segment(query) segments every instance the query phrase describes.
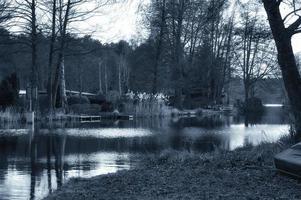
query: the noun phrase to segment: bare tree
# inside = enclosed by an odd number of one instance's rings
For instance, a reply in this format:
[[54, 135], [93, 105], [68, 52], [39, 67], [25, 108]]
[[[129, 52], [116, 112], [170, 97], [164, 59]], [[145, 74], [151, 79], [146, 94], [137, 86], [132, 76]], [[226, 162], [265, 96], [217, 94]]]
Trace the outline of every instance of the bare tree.
[[[207, 78], [208, 97], [214, 100], [221, 98], [221, 92], [226, 81], [225, 75], [229, 71], [227, 67], [229, 65], [231, 53], [232, 48], [226, 48], [227, 44], [231, 45], [232, 34], [233, 30], [232, 25], [223, 22], [223, 12], [227, 6], [227, 0], [221, 0], [199, 1], [195, 0], [191, 1], [184, 0], [174, 1], [164, 0], [156, 1], [152, 1], [153, 8], [153, 13], [150, 17], [151, 27], [151, 38], [154, 39], [154, 69], [152, 85], [152, 92], [158, 91], [158, 80], [160, 76], [168, 79], [168, 85], [174, 92], [174, 102], [176, 106], [181, 108], [183, 103], [183, 99], [189, 96], [189, 87], [185, 87], [187, 83], [192, 82], [188, 74], [192, 73], [197, 67], [199, 71], [206, 71], [208, 77]], [[212, 63], [203, 65], [200, 64], [200, 53], [206, 45]], [[162, 75], [163, 70], [158, 71], [159, 66], [164, 67], [166, 75]], [[229, 59], [225, 62], [223, 61], [227, 57]], [[224, 75], [217, 77], [223, 73]], [[204, 68], [208, 69], [207, 72]]]
[[159, 15], [160, 15], [158, 24], [159, 30], [159, 32], [155, 39], [156, 43], [155, 64], [154, 67], [153, 81], [152, 90], [153, 94], [156, 94], [158, 91], [157, 86], [158, 88], [158, 69], [161, 59], [162, 49], [165, 31], [166, 21], [166, 0], [161, 0], [163, 1], [156, 1], [155, 6], [156, 6], [155, 11], [158, 10], [159, 10]]
[[10, 0], [0, 0], [0, 22], [1, 26], [4, 26], [4, 23], [8, 22], [8, 20], [10, 20], [13, 16], [13, 12], [11, 8], [12, 8], [12, 4]]
[[225, 27], [225, 23], [223, 23], [223, 18], [224, 12], [227, 6], [225, 0], [211, 0], [208, 5], [207, 16], [206, 22], [207, 22], [206, 30], [207, 32], [206, 37], [208, 41], [204, 41], [210, 49], [209, 53], [210, 55], [210, 61], [207, 72], [208, 88], [208, 99], [214, 102], [220, 102], [221, 94], [224, 84], [222, 80], [225, 73], [223, 73], [224, 67], [222, 60], [224, 59], [225, 55], [230, 56], [226, 54], [226, 50], [231, 50], [226, 48], [227, 40], [230, 37], [227, 37], [227, 31], [232, 29], [226, 30]]
[[120, 97], [124, 92], [125, 94], [129, 88], [129, 69], [127, 63], [127, 61], [125, 55], [120, 55], [118, 61], [118, 89]]
[[52, 87], [53, 77], [52, 68], [53, 62], [54, 48], [56, 37], [56, 22], [57, 4], [57, 0], [52, 0], [52, 8], [50, 12], [51, 12], [51, 29], [50, 44], [49, 49], [48, 68], [48, 89], [49, 109], [50, 113], [52, 113], [54, 104], [53, 103], [53, 94]]
[[[55, 70], [53, 86], [52, 92], [53, 90], [53, 100], [55, 104], [57, 100], [57, 98], [58, 88], [60, 84], [60, 92], [59, 90], [60, 97], [59, 106], [64, 108], [67, 102], [66, 95], [65, 81], [64, 70], [65, 72], [64, 63], [64, 52], [66, 43], [67, 27], [69, 23], [70, 18], [71, 18], [70, 14], [70, 10], [71, 10], [73, 5], [74, 5], [71, 0], [67, 0], [67, 2], [64, 2], [64, 0], [59, 0], [58, 3], [58, 11], [59, 41], [59, 45], [57, 62], [57, 66]], [[76, 3], [80, 2], [81, 1], [76, 1]]]
[[[56, 14], [55, 23], [52, 19], [52, 30], [55, 30], [52, 33], [56, 32], [54, 26], [55, 25], [58, 33], [55, 37], [54, 41], [57, 41], [58, 45], [56, 66], [54, 70], [54, 76], [51, 83], [52, 87], [49, 91], [53, 92], [52, 93], [52, 103], [54, 104], [59, 103], [58, 107], [65, 107], [66, 103], [65, 72], [64, 60], [65, 58], [65, 50], [68, 42], [67, 37], [69, 33], [75, 33], [76, 31], [72, 25], [74, 23], [78, 23], [86, 20], [96, 15], [100, 8], [106, 5], [117, 2], [112, 0], [63, 0], [51, 0], [53, 1], [57, 1], [56, 6], [56, 12], [54, 9], [54, 2], [52, 3], [53, 7], [52, 11], [53, 19]], [[53, 53], [50, 57], [54, 57]], [[59, 95], [60, 98], [58, 98], [58, 93]]]
[[172, 77], [175, 81], [175, 86], [174, 84], [175, 92], [175, 97], [176, 101], [175, 102], [176, 106], [181, 108], [182, 106], [183, 84], [184, 86], [184, 47], [182, 39], [183, 34], [184, 22], [185, 11], [189, 2], [185, 0], [180, 0], [178, 1], [174, 1], [170, 2], [171, 6], [170, 16], [171, 18], [171, 34], [170, 38], [172, 50], [172, 61], [174, 69], [173, 70], [173, 77]]
[[[298, 69], [292, 46], [291, 42], [292, 36], [298, 33], [301, 33], [301, 6], [299, 1], [291, 0], [262, 0], [264, 6], [276, 45], [278, 54], [278, 62], [280, 66], [281, 71], [285, 86], [295, 119], [295, 125], [299, 141], [301, 138], [301, 78]], [[280, 10], [281, 5], [290, 6], [291, 10], [289, 13], [282, 17]]]
[[23, 28], [24, 32], [30, 36], [29, 39], [30, 37], [29, 45], [31, 49], [31, 81], [30, 79], [31, 85], [31, 89], [35, 91], [36, 92], [31, 92], [32, 97], [30, 97], [34, 100], [33, 105], [33, 110], [36, 110], [38, 105], [37, 97], [38, 83], [38, 75], [37, 54], [37, 26], [38, 28], [37, 19], [37, 1], [35, 0], [26, 0], [23, 2], [16, 1], [16, 17], [22, 20], [21, 21], [21, 22], [17, 24], [22, 28]]
[[251, 97], [249, 96], [254, 96], [254, 86], [257, 81], [271, 74], [277, 64], [276, 62], [276, 58], [274, 55], [274, 44], [270, 40], [269, 36], [269, 31], [264, 28], [264, 23], [263, 25], [257, 17], [256, 11], [253, 17], [248, 9], [244, 8], [242, 15], [242, 27], [237, 29], [237, 33], [238, 37], [236, 43], [236, 63], [238, 66], [242, 75], [244, 85], [245, 95], [245, 103]]

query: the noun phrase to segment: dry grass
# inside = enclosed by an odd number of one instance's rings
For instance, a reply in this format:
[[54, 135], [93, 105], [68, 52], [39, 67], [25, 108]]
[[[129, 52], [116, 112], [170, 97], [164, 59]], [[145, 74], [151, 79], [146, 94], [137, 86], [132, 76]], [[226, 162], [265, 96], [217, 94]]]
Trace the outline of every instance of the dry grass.
[[300, 184], [297, 180], [277, 174], [273, 164], [273, 156], [282, 150], [283, 146], [265, 143], [255, 147], [250, 146], [238, 149], [234, 151], [226, 151], [216, 150], [215, 152], [203, 154], [196, 154], [180, 151], [167, 150], [158, 155], [151, 155], [146, 158], [142, 159], [140, 166], [129, 171], [123, 171], [113, 174], [96, 177], [89, 179], [74, 179], [46, 199], [62, 199], [66, 200], [71, 199], [175, 199], [262, 199], [300, 199], [301, 195]]
[[9, 107], [4, 110], [0, 111], [0, 123], [1, 125], [6, 124], [17, 124], [21, 122], [22, 120], [22, 115], [18, 110], [18, 109], [11, 107]]

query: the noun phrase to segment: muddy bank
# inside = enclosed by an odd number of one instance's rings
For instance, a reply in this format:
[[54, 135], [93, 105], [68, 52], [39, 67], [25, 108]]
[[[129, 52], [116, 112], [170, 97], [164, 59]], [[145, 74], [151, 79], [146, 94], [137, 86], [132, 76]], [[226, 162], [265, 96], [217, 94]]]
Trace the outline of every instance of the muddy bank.
[[258, 147], [247, 147], [231, 152], [215, 152], [207, 154], [195, 154], [171, 151], [163, 153], [159, 156], [150, 156], [142, 161], [140, 166], [135, 169], [128, 171], [122, 171], [116, 174], [100, 176], [89, 179], [74, 179], [45, 199], [49, 200], [54, 199], [62, 200], [75, 199], [301, 199], [301, 182], [288, 176], [279, 175], [275, 170], [272, 157], [282, 149], [276, 144], [265, 144]]

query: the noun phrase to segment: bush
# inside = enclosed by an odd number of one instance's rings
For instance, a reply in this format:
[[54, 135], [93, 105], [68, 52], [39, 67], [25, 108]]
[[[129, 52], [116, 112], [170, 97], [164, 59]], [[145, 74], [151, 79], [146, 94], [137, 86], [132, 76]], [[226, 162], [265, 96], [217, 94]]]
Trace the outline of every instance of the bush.
[[96, 115], [98, 115], [101, 111], [102, 107], [100, 105], [96, 104], [74, 104], [70, 106], [69, 107], [70, 112], [77, 114]]
[[255, 97], [251, 97], [253, 98], [250, 98], [245, 102], [244, 107], [244, 112], [247, 113], [262, 113], [264, 110], [263, 105], [261, 99]]
[[163, 116], [170, 115], [171, 113], [171, 109], [166, 105], [167, 101], [167, 97], [161, 93], [153, 95], [154, 94], [139, 93], [135, 94], [132, 92], [130, 92], [126, 94], [125, 100], [122, 106], [124, 112], [134, 114], [135, 116], [139, 116], [143, 117], [148, 116]]
[[4, 125], [2, 124], [7, 124], [11, 125], [22, 122], [24, 119], [23, 113], [19, 112], [21, 111], [13, 107], [8, 107], [4, 110], [0, 111], [0, 126]]
[[69, 107], [70, 105], [79, 104], [90, 104], [90, 102], [88, 98], [84, 96], [80, 97], [79, 95], [73, 95], [67, 98], [68, 103]]
[[1, 81], [0, 86], [0, 106], [6, 108], [6, 107], [16, 105], [18, 101], [19, 91], [19, 84], [18, 80], [17, 75], [18, 74], [14, 73], [12, 74]]
[[112, 103], [110, 102], [104, 102], [101, 106], [101, 111], [104, 112], [113, 112], [114, 108]]
[[120, 96], [118, 91], [113, 90], [109, 91], [106, 95], [106, 99], [108, 102], [112, 102], [114, 104], [112, 105], [117, 105], [118, 101], [120, 100]]
[[98, 94], [95, 96], [89, 97], [89, 100], [91, 104], [96, 104], [101, 105], [106, 102], [106, 97], [102, 94]]

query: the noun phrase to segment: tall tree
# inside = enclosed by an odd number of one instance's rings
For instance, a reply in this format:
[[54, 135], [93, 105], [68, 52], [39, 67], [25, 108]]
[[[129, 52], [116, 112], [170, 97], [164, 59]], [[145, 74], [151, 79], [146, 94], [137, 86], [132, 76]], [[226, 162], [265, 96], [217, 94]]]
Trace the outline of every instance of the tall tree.
[[17, 7], [16, 6], [17, 17], [21, 19], [22, 22], [18, 24], [22, 27], [26, 34], [28, 34], [30, 37], [29, 45], [31, 49], [31, 76], [30, 80], [31, 84], [31, 89], [35, 91], [31, 93], [31, 99], [33, 99], [33, 110], [36, 110], [38, 105], [37, 96], [38, 96], [37, 92], [39, 85], [38, 81], [39, 79], [38, 74], [37, 53], [37, 25], [38, 27], [37, 20], [37, 1], [35, 0], [26, 0], [23, 2], [16, 1]]
[[[158, 92], [158, 70], [161, 59], [161, 57], [163, 49], [163, 43], [165, 31], [166, 21], [166, 0], [161, 0], [163, 1], [156, 1], [155, 4], [156, 8], [159, 12], [159, 21], [155, 26], [157, 26], [159, 28], [159, 32], [155, 37], [156, 48], [155, 61], [153, 78], [152, 93], [155, 94]], [[153, 24], [152, 22], [152, 26], [154, 26], [154, 22]]]
[[52, 69], [54, 57], [54, 49], [56, 37], [56, 22], [57, 4], [57, 0], [53, 0], [50, 2], [46, 2], [52, 4], [51, 8], [49, 12], [51, 13], [51, 32], [49, 49], [48, 66], [48, 81], [47, 85], [49, 104], [49, 109], [50, 113], [52, 113], [54, 104], [53, 103], [53, 86], [52, 88], [53, 76]]
[[[292, 36], [298, 33], [301, 33], [301, 15], [300, 17], [301, 6], [299, 1], [291, 0], [262, 0], [268, 19], [276, 45], [278, 54], [278, 61], [282, 74], [285, 86], [294, 116], [295, 120], [295, 126], [299, 141], [301, 138], [301, 78], [298, 69], [291, 42]], [[291, 6], [291, 11], [283, 17], [280, 10], [281, 5]]]
[[11, 2], [10, 0], [0, 0], [0, 24], [2, 25], [14, 16], [13, 12], [11, 8], [12, 7]]
[[[67, 101], [66, 97], [65, 78], [64, 52], [66, 43], [67, 27], [69, 23], [70, 17], [71, 19], [70, 12], [71, 11], [73, 5], [81, 1], [76, 1], [74, 4], [71, 0], [67, 0], [65, 4], [64, 0], [59, 0], [58, 14], [59, 34], [59, 46], [57, 62], [57, 66], [55, 70], [55, 74], [53, 86], [53, 98], [52, 98], [54, 103], [57, 103], [57, 97], [58, 91], [60, 96], [58, 103], [59, 106], [64, 108], [66, 105]], [[60, 92], [58, 89], [60, 85]]]
[[236, 50], [235, 54], [237, 59], [236, 58], [236, 63], [239, 67], [238, 71], [241, 72], [244, 85], [245, 97], [245, 103], [249, 98], [254, 96], [254, 89], [256, 82], [271, 74], [274, 69], [274, 66], [276, 66], [276, 58], [274, 55], [274, 45], [269, 36], [270, 32], [266, 29], [264, 24], [258, 18], [258, 13], [250, 10], [250, 8], [245, 5], [242, 7], [241, 26], [236, 29]]

